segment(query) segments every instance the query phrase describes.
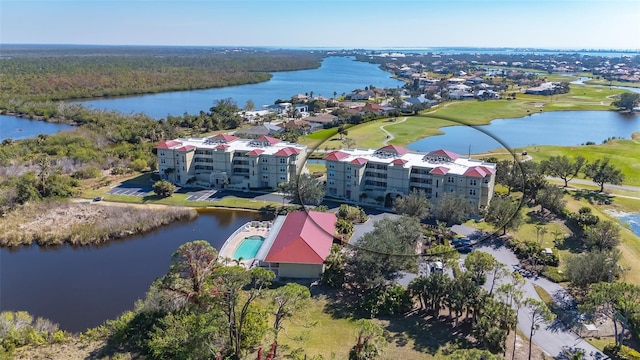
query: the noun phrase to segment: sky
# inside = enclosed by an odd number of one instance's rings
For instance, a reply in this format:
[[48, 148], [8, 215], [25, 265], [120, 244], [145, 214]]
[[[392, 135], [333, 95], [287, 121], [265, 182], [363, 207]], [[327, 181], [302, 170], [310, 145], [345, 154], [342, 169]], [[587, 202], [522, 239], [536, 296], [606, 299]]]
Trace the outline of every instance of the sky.
[[640, 49], [640, 0], [391, 0], [289, 0], [285, 1], [215, 0], [83, 0], [0, 0], [0, 43], [12, 44], [175, 45], [198, 46], [245, 46], [361, 48], [495, 47], [574, 49]]

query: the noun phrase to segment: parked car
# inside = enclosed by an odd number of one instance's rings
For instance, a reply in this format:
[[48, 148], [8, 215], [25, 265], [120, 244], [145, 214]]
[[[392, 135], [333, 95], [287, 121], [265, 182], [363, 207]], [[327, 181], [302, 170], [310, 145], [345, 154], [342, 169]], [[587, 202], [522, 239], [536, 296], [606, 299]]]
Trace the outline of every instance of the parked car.
[[102, 201], [103, 199], [103, 197], [99, 196], [100, 197], [96, 197], [92, 200], [95, 202]]
[[458, 252], [463, 253], [469, 253], [475, 250], [474, 249], [472, 246], [467, 246], [469, 245], [465, 246], [457, 247]]
[[455, 238], [451, 241], [451, 245], [455, 247], [460, 247], [469, 246], [471, 245], [471, 241], [469, 238], [463, 237], [465, 238]]

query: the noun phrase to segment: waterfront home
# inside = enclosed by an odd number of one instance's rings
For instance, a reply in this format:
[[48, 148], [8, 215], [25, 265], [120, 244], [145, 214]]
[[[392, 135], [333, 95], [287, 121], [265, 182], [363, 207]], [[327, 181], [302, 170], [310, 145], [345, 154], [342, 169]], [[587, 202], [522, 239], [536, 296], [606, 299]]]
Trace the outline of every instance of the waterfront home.
[[327, 172], [326, 192], [328, 196], [353, 202], [370, 203], [390, 207], [397, 196], [404, 197], [414, 190], [423, 190], [428, 198], [435, 204], [446, 192], [464, 196], [477, 210], [488, 206], [493, 194], [496, 168], [495, 164], [467, 158], [447, 150], [437, 150], [426, 153], [422, 152], [414, 152], [399, 146], [390, 145], [377, 149], [344, 149], [328, 153], [325, 157]]
[[240, 129], [235, 131], [234, 135], [243, 138], [249, 139], [253, 139], [257, 138], [261, 136], [273, 136], [277, 134], [281, 133], [285, 130], [283, 128], [276, 125], [268, 124], [263, 124], [248, 128]]
[[308, 211], [297, 211], [278, 217], [272, 222], [255, 221], [245, 224], [230, 236], [222, 247], [219, 255], [221, 259], [233, 259], [249, 269], [258, 266], [274, 271], [279, 278], [318, 278], [323, 272], [325, 259], [329, 256], [335, 237], [336, 214], [331, 213]]
[[274, 189], [282, 182], [289, 182], [299, 174], [309, 172], [305, 166], [306, 146], [287, 142], [265, 135], [252, 139], [242, 139], [236, 136], [227, 134], [218, 134], [207, 138], [193, 138], [177, 139], [161, 142], [156, 146], [158, 159], [159, 171], [162, 178], [182, 186], [192, 184], [206, 187], [242, 190], [259, 189]]

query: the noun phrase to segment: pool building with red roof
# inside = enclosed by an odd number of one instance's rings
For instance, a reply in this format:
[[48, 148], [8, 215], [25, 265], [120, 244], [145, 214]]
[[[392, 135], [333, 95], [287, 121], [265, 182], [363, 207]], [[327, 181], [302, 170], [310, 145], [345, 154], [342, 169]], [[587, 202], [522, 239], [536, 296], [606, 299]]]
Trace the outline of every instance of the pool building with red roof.
[[496, 168], [495, 164], [468, 158], [447, 150], [441, 149], [428, 152], [416, 152], [397, 145], [388, 145], [378, 149], [343, 149], [327, 153], [324, 157], [327, 169], [326, 196], [354, 202], [391, 206], [396, 197], [408, 195], [412, 190], [423, 190], [432, 203], [436, 203], [445, 193], [452, 193], [464, 196], [478, 210], [489, 205], [493, 194]]
[[240, 190], [263, 189], [276, 189], [279, 183], [288, 182], [295, 178], [297, 173], [308, 173], [305, 163], [306, 153], [306, 147], [298, 144], [285, 142], [279, 139], [267, 136], [262, 136], [255, 139], [242, 139], [236, 136], [228, 134], [218, 134], [213, 136], [204, 138], [191, 138], [170, 140], [159, 143], [156, 147], [158, 161], [159, 173], [162, 178], [181, 186], [189, 184], [217, 189], [222, 188]]
[[[335, 237], [337, 216], [332, 212], [298, 211], [276, 217], [267, 227], [266, 234], [264, 226], [254, 227], [251, 222], [244, 225], [228, 238], [220, 250], [220, 256], [224, 258], [233, 258], [239, 261], [247, 268], [262, 267], [272, 271], [280, 278], [318, 278], [324, 270], [324, 261], [329, 256]], [[245, 250], [254, 245], [258, 242], [258, 248], [251, 251]]]

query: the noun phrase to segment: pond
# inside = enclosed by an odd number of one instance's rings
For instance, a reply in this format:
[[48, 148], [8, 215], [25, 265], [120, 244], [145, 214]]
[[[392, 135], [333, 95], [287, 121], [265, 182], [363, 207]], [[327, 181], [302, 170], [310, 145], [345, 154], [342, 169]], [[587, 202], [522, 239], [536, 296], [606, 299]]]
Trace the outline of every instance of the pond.
[[348, 93], [355, 89], [362, 89], [371, 85], [381, 88], [392, 88], [401, 87], [404, 82], [391, 78], [391, 74], [380, 69], [378, 65], [356, 61], [350, 57], [330, 57], [323, 60], [320, 67], [316, 69], [285, 72], [275, 72], [270, 80], [262, 83], [220, 88], [202, 90], [170, 92], [137, 96], [99, 99], [77, 102], [86, 106], [101, 109], [115, 110], [124, 113], [144, 113], [156, 119], [166, 118], [167, 114], [182, 116], [185, 112], [195, 114], [202, 110], [207, 111], [214, 104], [215, 100], [231, 98], [242, 108], [250, 98], [254, 103], [257, 110], [264, 105], [274, 104], [277, 99], [290, 99], [293, 95], [313, 92], [314, 96], [334, 97], [334, 91], [340, 96], [343, 92]]
[[153, 281], [168, 271], [172, 254], [185, 242], [202, 239], [209, 241], [214, 247], [219, 248], [236, 229], [248, 221], [262, 220], [258, 213], [237, 211], [213, 210], [200, 214], [196, 220], [189, 222], [178, 222], [158, 229], [147, 234], [114, 241], [99, 247], [74, 248], [68, 245], [55, 248], [25, 247], [12, 250], [0, 249], [0, 310], [25, 310], [36, 316], [45, 317], [59, 324], [64, 329], [75, 333], [100, 324], [105, 320], [115, 318], [125, 311], [132, 309], [136, 300], [143, 297]]
[[591, 141], [599, 144], [611, 137], [629, 138], [632, 133], [640, 131], [640, 115], [624, 115], [614, 111], [557, 111], [536, 113], [520, 118], [501, 119], [493, 120], [490, 125], [476, 126], [462, 126], [452, 122], [453, 126], [440, 128], [445, 134], [422, 139], [407, 145], [411, 150], [428, 151], [443, 148], [462, 154], [473, 153], [480, 153], [499, 148], [513, 148], [537, 145], [560, 145], [565, 146], [578, 145]]

